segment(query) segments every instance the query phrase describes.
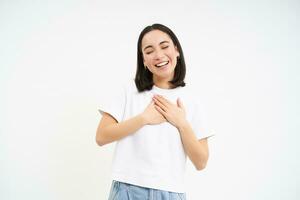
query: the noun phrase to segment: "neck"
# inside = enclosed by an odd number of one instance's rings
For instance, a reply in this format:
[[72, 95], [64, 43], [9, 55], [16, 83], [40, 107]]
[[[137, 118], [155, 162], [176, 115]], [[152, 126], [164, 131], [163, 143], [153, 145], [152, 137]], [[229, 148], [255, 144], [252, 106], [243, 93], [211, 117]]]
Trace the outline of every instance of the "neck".
[[172, 87], [168, 84], [160, 84], [154, 83], [155, 85], [156, 86], [163, 89], [169, 89]]
[[173, 77], [169, 78], [170, 77], [165, 78], [154, 76], [153, 75], [153, 79], [154, 85], [155, 85], [160, 88], [167, 89], [168, 89], [172, 88], [172, 84], [168, 82], [171, 80], [172, 80]]

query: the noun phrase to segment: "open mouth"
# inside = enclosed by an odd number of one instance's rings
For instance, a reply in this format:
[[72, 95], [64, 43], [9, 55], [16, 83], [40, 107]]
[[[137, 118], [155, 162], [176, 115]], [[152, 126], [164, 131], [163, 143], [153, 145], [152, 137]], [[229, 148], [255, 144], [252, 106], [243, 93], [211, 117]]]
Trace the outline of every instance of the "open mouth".
[[160, 68], [166, 66], [169, 62], [170, 61], [166, 61], [159, 63], [155, 65], [156, 67]]

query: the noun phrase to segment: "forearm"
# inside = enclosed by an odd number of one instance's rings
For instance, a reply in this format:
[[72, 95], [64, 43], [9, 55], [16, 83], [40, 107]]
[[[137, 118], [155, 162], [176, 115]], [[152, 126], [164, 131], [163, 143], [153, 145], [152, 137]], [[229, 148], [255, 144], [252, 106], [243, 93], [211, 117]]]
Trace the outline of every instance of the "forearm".
[[146, 123], [142, 115], [138, 115], [122, 122], [109, 125], [101, 129], [101, 131], [98, 135], [97, 142], [100, 146], [119, 140], [131, 134], [132, 134], [145, 125], [146, 125]]
[[208, 159], [208, 151], [207, 142], [199, 142], [192, 128], [188, 122], [185, 122], [179, 127], [178, 128], [185, 151], [188, 156], [198, 171], [199, 170], [204, 169]]

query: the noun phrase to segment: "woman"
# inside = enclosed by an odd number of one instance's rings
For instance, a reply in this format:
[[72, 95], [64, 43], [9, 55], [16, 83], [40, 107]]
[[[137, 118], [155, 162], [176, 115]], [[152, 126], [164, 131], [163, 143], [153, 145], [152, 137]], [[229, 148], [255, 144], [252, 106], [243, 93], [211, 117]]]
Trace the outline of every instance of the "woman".
[[117, 141], [112, 167], [112, 182], [109, 200], [144, 200], [151, 199], [164, 200], [187, 199], [184, 187], [184, 174], [187, 155], [197, 170], [202, 170], [206, 165], [208, 158], [208, 148], [207, 139], [210, 135], [204, 126], [200, 104], [189, 91], [184, 81], [186, 69], [182, 48], [175, 34], [167, 27], [161, 24], [154, 24], [145, 28], [140, 34], [137, 47], [137, 68], [135, 80], [126, 85], [115, 99], [111, 99], [108, 104], [103, 104], [99, 111], [103, 115], [97, 130], [96, 141], [100, 146]]

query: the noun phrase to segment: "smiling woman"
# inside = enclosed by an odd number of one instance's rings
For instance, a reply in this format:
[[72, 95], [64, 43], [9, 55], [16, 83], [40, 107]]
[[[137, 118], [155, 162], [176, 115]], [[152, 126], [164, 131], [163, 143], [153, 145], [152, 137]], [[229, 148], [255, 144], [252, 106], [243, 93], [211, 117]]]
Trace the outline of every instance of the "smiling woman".
[[144, 64], [153, 75], [153, 80], [160, 86], [164, 88], [169, 88], [169, 85], [162, 85], [173, 79], [174, 74], [174, 70], [176, 66], [177, 62], [177, 58], [179, 57], [179, 53], [176, 46], [173, 43], [170, 37], [165, 33], [159, 30], [154, 30], [145, 34], [142, 40], [142, 45], [147, 47], [142, 47], [143, 51], [144, 59]]
[[167, 27], [163, 25], [159, 24], [153, 24], [152, 26], [148, 26], [141, 32], [138, 41], [137, 64], [137, 68], [135, 80], [137, 87], [140, 93], [145, 90], [151, 90], [154, 83], [158, 86], [162, 88], [174, 88], [180, 86], [185, 86], [184, 78], [185, 78], [186, 69], [184, 57], [182, 49], [179, 41], [175, 34]]
[[116, 98], [111, 100], [99, 108], [99, 112], [103, 115], [98, 127], [96, 135], [96, 141], [100, 146], [117, 141], [113, 162], [112, 182], [109, 200], [145, 200], [150, 199], [165, 200], [186, 199], [184, 184], [184, 175], [187, 156], [191, 160], [197, 170], [205, 168], [208, 158], [208, 151], [207, 138], [211, 136], [206, 127], [202, 117], [201, 103], [196, 100], [184, 81], [186, 70], [182, 48], [175, 34], [166, 26], [159, 24], [154, 24], [145, 28], [139, 36], [137, 48], [137, 68], [135, 80], [126, 85]]

